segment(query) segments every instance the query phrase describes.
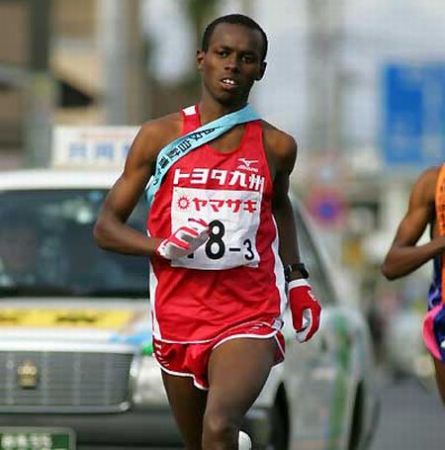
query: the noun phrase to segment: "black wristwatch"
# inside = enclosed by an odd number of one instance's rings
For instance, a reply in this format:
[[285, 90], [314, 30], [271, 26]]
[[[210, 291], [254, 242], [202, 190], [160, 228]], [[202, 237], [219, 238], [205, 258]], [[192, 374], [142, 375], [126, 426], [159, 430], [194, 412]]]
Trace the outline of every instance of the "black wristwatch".
[[305, 263], [298, 262], [300, 263], [289, 264], [284, 266], [284, 270], [285, 278], [286, 281], [289, 281], [291, 273], [298, 271], [302, 278], [306, 279], [309, 278], [309, 274], [304, 264]]

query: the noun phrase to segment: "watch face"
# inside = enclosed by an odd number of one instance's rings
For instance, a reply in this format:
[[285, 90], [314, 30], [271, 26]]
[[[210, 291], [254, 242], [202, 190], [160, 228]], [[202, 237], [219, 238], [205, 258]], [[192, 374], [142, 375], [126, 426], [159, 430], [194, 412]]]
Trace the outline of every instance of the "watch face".
[[305, 263], [297, 263], [292, 266], [293, 271], [299, 271], [304, 278], [308, 278], [309, 276], [308, 272], [304, 264]]
[[302, 278], [309, 278], [309, 274], [304, 264], [305, 263], [297, 263], [293, 264], [285, 265], [284, 270], [286, 279], [288, 279], [289, 278], [291, 273], [295, 272], [299, 272], [301, 274]]

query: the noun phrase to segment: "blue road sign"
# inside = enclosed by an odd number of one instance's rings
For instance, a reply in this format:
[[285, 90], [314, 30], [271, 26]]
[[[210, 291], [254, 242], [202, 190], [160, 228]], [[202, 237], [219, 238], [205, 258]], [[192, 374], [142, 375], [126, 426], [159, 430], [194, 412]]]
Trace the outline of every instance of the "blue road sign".
[[383, 108], [382, 141], [383, 158], [387, 167], [417, 169], [445, 162], [445, 62], [435, 64], [411, 65], [389, 65], [384, 68], [383, 85]]

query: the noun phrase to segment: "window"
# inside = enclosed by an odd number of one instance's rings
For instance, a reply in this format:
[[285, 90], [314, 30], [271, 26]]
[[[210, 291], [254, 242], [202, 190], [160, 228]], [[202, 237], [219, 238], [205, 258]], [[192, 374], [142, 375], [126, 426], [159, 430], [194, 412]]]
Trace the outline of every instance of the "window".
[[[32, 295], [62, 293], [66, 295], [121, 296], [148, 297], [148, 258], [115, 254], [101, 249], [96, 244], [93, 237], [93, 227], [100, 208], [107, 192], [102, 189], [76, 189], [71, 190], [11, 191], [0, 193], [0, 288], [16, 288]], [[146, 210], [142, 200], [129, 219], [129, 225], [144, 231]]]

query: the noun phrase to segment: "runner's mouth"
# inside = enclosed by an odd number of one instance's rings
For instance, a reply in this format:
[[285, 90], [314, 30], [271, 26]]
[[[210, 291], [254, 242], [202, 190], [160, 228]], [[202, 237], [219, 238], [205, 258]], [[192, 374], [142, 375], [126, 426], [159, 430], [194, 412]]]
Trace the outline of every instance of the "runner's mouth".
[[239, 87], [239, 83], [233, 79], [231, 78], [227, 77], [220, 80], [220, 82], [224, 89], [229, 90], [235, 89]]

